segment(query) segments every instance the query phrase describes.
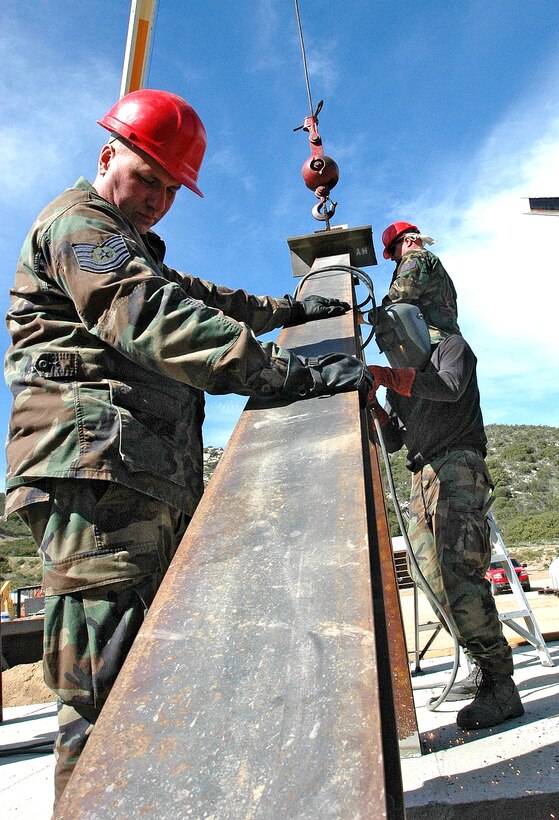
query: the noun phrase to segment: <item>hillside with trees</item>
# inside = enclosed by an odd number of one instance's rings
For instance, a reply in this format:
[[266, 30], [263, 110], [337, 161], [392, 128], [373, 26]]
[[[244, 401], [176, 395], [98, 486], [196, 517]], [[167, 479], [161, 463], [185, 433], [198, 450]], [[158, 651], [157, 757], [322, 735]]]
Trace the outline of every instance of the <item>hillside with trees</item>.
[[[495, 500], [491, 508], [508, 550], [535, 569], [546, 569], [552, 559], [559, 554], [559, 427], [513, 425], [488, 425], [486, 429], [488, 440], [487, 462], [495, 484]], [[41, 573], [40, 562], [27, 528], [15, 515], [7, 522], [0, 521], [0, 580], [11, 580], [13, 588], [39, 583]], [[405, 515], [408, 505], [411, 475], [405, 467], [405, 451], [390, 456], [391, 467], [400, 504]], [[210, 479], [223, 451], [222, 448], [206, 447], [204, 455], [204, 477], [206, 484]], [[389, 491], [387, 494], [391, 535], [399, 535], [399, 530]], [[4, 495], [0, 494], [1, 513], [4, 508]]]

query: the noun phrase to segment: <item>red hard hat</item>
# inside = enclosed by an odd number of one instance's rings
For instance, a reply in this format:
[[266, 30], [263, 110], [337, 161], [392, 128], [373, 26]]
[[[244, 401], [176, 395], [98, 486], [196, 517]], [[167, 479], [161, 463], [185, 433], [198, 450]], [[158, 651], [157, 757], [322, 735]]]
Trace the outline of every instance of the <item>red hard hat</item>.
[[181, 97], [169, 92], [150, 89], [141, 89], [127, 94], [117, 101], [98, 123], [109, 131], [122, 137], [157, 161], [172, 177], [199, 195], [203, 196], [196, 183], [207, 144], [205, 128], [195, 110]]
[[418, 227], [407, 222], [400, 221], [390, 224], [384, 231], [382, 235], [382, 241], [384, 246], [383, 255], [384, 259], [390, 259], [391, 255], [388, 250], [398, 237], [402, 234], [408, 231], [419, 231]]

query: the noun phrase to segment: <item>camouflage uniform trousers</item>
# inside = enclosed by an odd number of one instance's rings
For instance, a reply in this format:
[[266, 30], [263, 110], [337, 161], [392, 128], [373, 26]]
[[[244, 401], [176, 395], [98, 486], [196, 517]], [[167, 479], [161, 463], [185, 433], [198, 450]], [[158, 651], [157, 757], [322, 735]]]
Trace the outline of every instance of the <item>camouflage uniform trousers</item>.
[[[162, 502], [112, 482], [61, 479], [49, 481], [50, 501], [29, 505], [18, 512], [31, 529], [34, 538], [43, 555], [47, 544], [49, 558], [70, 553], [89, 554], [107, 541], [117, 551], [140, 533], [143, 541], [152, 540], [153, 551], [158, 557], [158, 568], [149, 575], [103, 586], [99, 578], [96, 587], [46, 596], [43, 667], [45, 683], [58, 697], [58, 732], [55, 744], [55, 805], [61, 795], [75, 766], [135, 638], [189, 521], [187, 516]], [[113, 527], [109, 533], [98, 530], [99, 519], [107, 526], [107, 507], [113, 510]]]
[[[512, 652], [504, 636], [489, 582], [485, 578], [491, 555], [488, 521], [484, 509], [492, 488], [492, 482], [482, 455], [474, 450], [465, 448], [450, 451], [428, 464], [414, 474], [410, 502], [409, 539], [420, 569], [452, 625], [459, 643], [468, 657], [490, 674], [513, 675]], [[417, 575], [410, 566], [412, 577]]]

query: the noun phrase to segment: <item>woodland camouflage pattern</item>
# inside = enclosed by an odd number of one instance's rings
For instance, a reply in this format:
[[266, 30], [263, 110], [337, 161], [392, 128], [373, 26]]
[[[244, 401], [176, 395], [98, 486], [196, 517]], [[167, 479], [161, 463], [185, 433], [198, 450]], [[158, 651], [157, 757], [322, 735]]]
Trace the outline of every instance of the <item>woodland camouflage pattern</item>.
[[489, 583], [485, 578], [491, 555], [488, 522], [483, 510], [489, 496], [492, 484], [483, 456], [466, 448], [452, 450], [414, 473], [410, 503], [409, 539], [420, 569], [454, 627], [459, 643], [484, 671], [499, 675], [513, 675], [513, 666], [511, 649], [505, 639]]
[[59, 479], [45, 481], [46, 500], [20, 509], [19, 513], [31, 531], [43, 563], [43, 588], [46, 596], [67, 594], [99, 587], [131, 584], [148, 576], [162, 575], [168, 567], [189, 520], [188, 516], [163, 502], [114, 482], [91, 480]]
[[68, 189], [42, 211], [25, 240], [18, 265], [7, 321], [12, 343], [6, 355], [6, 378], [14, 399], [7, 444], [7, 514], [41, 497], [41, 480], [46, 477], [112, 480], [167, 502], [191, 516], [203, 491], [203, 460], [201, 427], [204, 416], [203, 390], [214, 394], [234, 392], [246, 395], [274, 395], [285, 380], [287, 353], [272, 343], [260, 345], [254, 336], [285, 324], [291, 316], [289, 300], [252, 296], [241, 290], [234, 291], [173, 270], [163, 263], [165, 245], [153, 231], [141, 237], [118, 209], [99, 196], [83, 177], [72, 189]]
[[42, 211], [23, 244], [7, 319], [12, 342], [6, 356], [5, 377], [12, 392], [13, 404], [7, 443], [6, 514], [16, 511], [29, 526], [43, 561], [45, 605], [44, 681], [59, 697], [59, 732], [56, 742], [55, 792], [58, 799], [107, 697], [203, 491], [203, 391], [261, 396], [279, 394], [286, 379], [289, 354], [274, 344], [260, 345], [254, 336], [288, 323], [293, 310], [289, 300], [252, 296], [241, 290], [233, 291], [171, 269], [163, 263], [165, 246], [155, 233], [140, 236], [119, 210], [99, 196], [83, 177]]
[[50, 495], [48, 502], [31, 504], [19, 512], [30, 528], [44, 562], [45, 616], [43, 667], [45, 683], [57, 694], [59, 730], [56, 741], [55, 800], [61, 794], [95, 723], [189, 522], [189, 518], [169, 505], [113, 482], [60, 479], [45, 482]]
[[154, 576], [135, 586], [117, 590], [94, 590], [90, 592], [47, 598], [45, 603], [46, 625], [43, 663], [45, 682], [58, 696], [58, 719], [59, 729], [55, 744], [55, 801], [59, 798], [73, 770], [127, 655], [152, 601], [162, 577]]
[[402, 256], [394, 273], [389, 290], [382, 302], [382, 306], [400, 302], [410, 303], [418, 305], [428, 325], [432, 344], [442, 341], [446, 336], [461, 333], [457, 321], [457, 294], [451, 279], [439, 259], [429, 251], [422, 249], [414, 249]]

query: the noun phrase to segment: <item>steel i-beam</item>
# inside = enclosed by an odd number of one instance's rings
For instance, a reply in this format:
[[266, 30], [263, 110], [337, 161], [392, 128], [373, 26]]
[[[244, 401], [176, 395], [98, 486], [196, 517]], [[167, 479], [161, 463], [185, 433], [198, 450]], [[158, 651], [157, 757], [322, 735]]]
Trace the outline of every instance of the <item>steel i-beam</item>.
[[[355, 392], [297, 402], [249, 401], [183, 540], [54, 815], [58, 818], [184, 817], [243, 818], [403, 818], [404, 814], [390, 659], [388, 636], [379, 639], [371, 575], [371, 549], [378, 553], [378, 535], [366, 415]], [[278, 341], [305, 356], [334, 351], [355, 353], [358, 334], [354, 316], [350, 314], [283, 330]], [[352, 276], [343, 270], [314, 275], [304, 283], [301, 297], [316, 292], [354, 302]], [[311, 268], [350, 263], [350, 253], [317, 259]]]

